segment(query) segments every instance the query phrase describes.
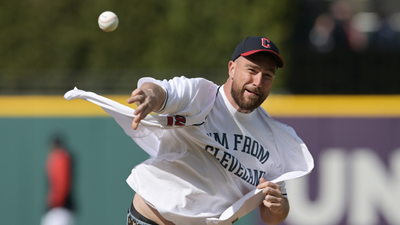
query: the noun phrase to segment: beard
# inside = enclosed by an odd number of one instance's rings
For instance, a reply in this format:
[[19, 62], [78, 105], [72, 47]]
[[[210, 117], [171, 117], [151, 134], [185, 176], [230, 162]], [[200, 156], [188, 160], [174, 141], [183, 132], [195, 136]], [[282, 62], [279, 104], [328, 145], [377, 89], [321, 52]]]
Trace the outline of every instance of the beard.
[[[252, 111], [258, 107], [263, 103], [266, 98], [267, 97], [261, 97], [264, 96], [261, 90], [252, 87], [252, 88], [244, 86], [242, 87], [233, 80], [232, 83], [231, 91], [231, 95], [236, 104], [242, 109]], [[252, 92], [257, 94], [246, 99], [244, 96], [244, 92], [246, 92], [246, 89]]]

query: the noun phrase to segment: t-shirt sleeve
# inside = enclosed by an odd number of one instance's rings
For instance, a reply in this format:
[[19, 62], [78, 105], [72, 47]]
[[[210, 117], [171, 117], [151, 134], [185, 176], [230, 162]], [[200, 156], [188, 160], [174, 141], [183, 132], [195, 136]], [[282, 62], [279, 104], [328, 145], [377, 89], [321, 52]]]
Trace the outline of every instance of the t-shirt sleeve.
[[138, 87], [140, 87], [143, 83], [148, 82], [152, 82], [162, 87], [166, 92], [166, 98], [162, 108], [158, 113], [163, 114], [172, 114], [186, 116], [192, 116], [196, 115], [213, 100], [216, 94], [218, 88], [216, 84], [203, 78], [188, 78], [181, 76], [183, 77], [176, 77], [170, 80], [162, 80], [162, 81], [151, 78], [146, 77], [142, 78], [138, 81]]

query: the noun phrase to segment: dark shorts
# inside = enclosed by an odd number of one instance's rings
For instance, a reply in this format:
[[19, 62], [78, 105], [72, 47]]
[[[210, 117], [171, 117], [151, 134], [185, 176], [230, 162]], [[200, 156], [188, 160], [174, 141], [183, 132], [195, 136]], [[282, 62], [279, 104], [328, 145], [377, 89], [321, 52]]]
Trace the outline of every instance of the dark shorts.
[[134, 207], [133, 203], [132, 203], [128, 211], [127, 216], [127, 225], [159, 225], [153, 221], [149, 219], [148, 219], [139, 213]]

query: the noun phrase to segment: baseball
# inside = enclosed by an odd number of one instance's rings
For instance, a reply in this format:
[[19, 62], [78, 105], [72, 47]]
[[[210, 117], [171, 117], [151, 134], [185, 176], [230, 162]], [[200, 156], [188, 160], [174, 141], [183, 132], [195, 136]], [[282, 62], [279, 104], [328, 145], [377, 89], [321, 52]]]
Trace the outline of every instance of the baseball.
[[102, 13], [101, 14], [98, 19], [98, 22], [99, 26], [103, 31], [108, 32], [114, 31], [117, 27], [119, 23], [119, 22], [118, 18], [116, 14], [110, 11], [106, 11]]

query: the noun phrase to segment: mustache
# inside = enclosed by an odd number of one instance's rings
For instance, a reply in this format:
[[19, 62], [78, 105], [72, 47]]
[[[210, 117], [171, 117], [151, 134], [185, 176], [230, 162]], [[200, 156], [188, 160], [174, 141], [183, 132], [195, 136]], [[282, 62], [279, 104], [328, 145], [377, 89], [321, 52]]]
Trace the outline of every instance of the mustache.
[[249, 91], [258, 95], [262, 95], [262, 92], [259, 88], [250, 86], [245, 86], [244, 89]]

